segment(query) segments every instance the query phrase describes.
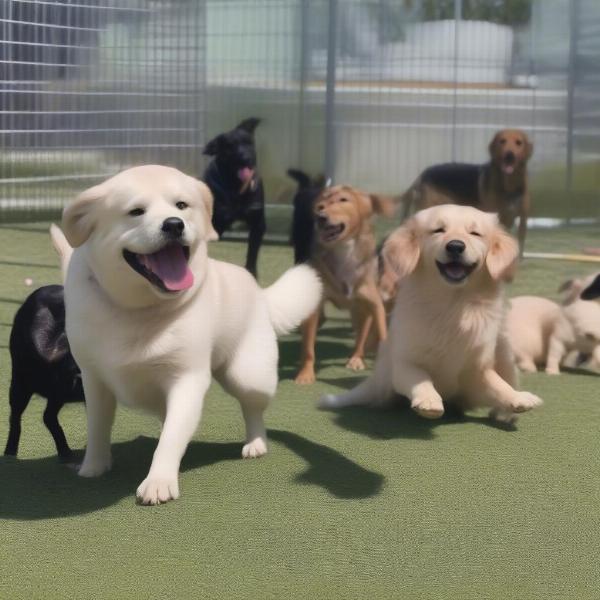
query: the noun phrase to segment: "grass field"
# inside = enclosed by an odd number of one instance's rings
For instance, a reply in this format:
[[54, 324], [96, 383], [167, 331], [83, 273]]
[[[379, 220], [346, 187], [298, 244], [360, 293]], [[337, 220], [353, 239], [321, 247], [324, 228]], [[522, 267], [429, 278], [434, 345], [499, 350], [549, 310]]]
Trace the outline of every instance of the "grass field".
[[[354, 409], [331, 413], [317, 411], [314, 403], [321, 393], [351, 386], [361, 378], [342, 368], [352, 341], [346, 315], [331, 311], [319, 340], [320, 369], [316, 386], [299, 388], [291, 381], [298, 362], [298, 337], [291, 336], [281, 340], [280, 387], [267, 416], [271, 451], [263, 460], [240, 460], [243, 427], [239, 406], [215, 385], [211, 388], [201, 427], [184, 458], [180, 480], [182, 496], [178, 501], [152, 508], [134, 505], [134, 492], [150, 465], [159, 425], [146, 415], [119, 409], [113, 435], [114, 469], [97, 480], [82, 479], [56, 459], [52, 441], [41, 420], [43, 403], [34, 399], [25, 414], [19, 459], [0, 458], [0, 599], [12, 599], [298, 598], [441, 599], [599, 599], [600, 405], [597, 374], [576, 371], [553, 378], [540, 374], [523, 377], [523, 386], [545, 398], [544, 407], [521, 418], [515, 432], [497, 428], [480, 413], [458, 420], [447, 417], [437, 422], [423, 421], [402, 407], [384, 411]], [[30, 276], [36, 286], [59, 281], [59, 271], [47, 235], [47, 223], [0, 226], [0, 443], [7, 435], [10, 364], [7, 345], [14, 312], [30, 290], [23, 281]], [[591, 264], [526, 260], [509, 294], [533, 293], [556, 297], [557, 286], [566, 278], [595, 271]], [[578, 252], [585, 245], [600, 245], [596, 230], [574, 229], [555, 232], [531, 232], [529, 250]], [[289, 248], [269, 245], [261, 251], [260, 270], [266, 285], [292, 262]], [[82, 449], [86, 441], [83, 405], [67, 405], [59, 416], [72, 447]], [[231, 241], [212, 245], [213, 257], [241, 263], [245, 246]]]

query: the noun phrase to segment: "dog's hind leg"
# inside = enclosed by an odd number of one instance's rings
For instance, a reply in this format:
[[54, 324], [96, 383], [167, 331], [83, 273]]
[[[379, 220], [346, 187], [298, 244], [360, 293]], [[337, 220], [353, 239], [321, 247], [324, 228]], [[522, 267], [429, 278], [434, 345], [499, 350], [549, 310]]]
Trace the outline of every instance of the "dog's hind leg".
[[64, 404], [61, 399], [49, 398], [46, 408], [43, 415], [43, 421], [45, 425], [50, 432], [54, 440], [59, 458], [62, 460], [67, 460], [71, 458], [72, 453], [67, 442], [64, 432], [58, 421], [58, 414]]
[[[266, 337], [258, 325], [255, 330], [247, 332], [230, 363], [219, 373], [214, 374], [223, 387], [239, 401], [245, 422], [246, 430], [246, 442], [242, 449], [242, 458], [254, 458], [259, 457], [267, 453], [267, 438], [263, 418], [263, 414], [275, 394], [277, 385], [277, 363], [278, 351], [276, 339], [274, 335]], [[261, 323], [259, 318], [255, 323]]]
[[96, 477], [111, 469], [111, 433], [116, 407], [116, 399], [97, 376], [88, 370], [82, 370], [82, 377], [86, 401], [87, 430], [88, 438], [84, 458], [78, 473], [81, 477]]
[[23, 413], [27, 407], [32, 395], [32, 393], [29, 388], [20, 382], [13, 376], [10, 387], [9, 398], [10, 396], [10, 425], [9, 434], [4, 454], [8, 456], [15, 456], [17, 455], [21, 432], [21, 418]]

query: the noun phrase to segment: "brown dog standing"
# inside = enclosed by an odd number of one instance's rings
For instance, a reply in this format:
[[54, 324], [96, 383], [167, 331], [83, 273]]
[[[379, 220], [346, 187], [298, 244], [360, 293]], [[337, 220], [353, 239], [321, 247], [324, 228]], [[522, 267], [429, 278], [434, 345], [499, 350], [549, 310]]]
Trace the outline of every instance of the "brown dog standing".
[[394, 209], [391, 199], [366, 194], [347, 186], [335, 186], [324, 190], [316, 199], [313, 205], [315, 235], [309, 263], [318, 271], [324, 286], [323, 304], [303, 323], [303, 334], [301, 366], [295, 381], [301, 385], [315, 382], [315, 345], [318, 326], [324, 302], [330, 301], [339, 308], [350, 309], [356, 334], [354, 350], [346, 366], [354, 370], [364, 370], [364, 356], [366, 340], [373, 323], [379, 340], [386, 340], [387, 332], [385, 310], [377, 286], [378, 269], [376, 253], [376, 244], [370, 220], [375, 213], [390, 215]]
[[406, 216], [410, 211], [411, 205], [418, 210], [441, 204], [451, 203], [472, 206], [484, 211], [498, 213], [500, 223], [509, 230], [519, 216], [518, 237], [521, 257], [523, 255], [530, 204], [527, 176], [527, 163], [533, 152], [533, 145], [523, 131], [515, 129], [505, 129], [497, 132], [489, 145], [490, 161], [482, 165], [458, 163], [449, 163], [431, 166], [424, 170], [414, 183], [402, 196]]

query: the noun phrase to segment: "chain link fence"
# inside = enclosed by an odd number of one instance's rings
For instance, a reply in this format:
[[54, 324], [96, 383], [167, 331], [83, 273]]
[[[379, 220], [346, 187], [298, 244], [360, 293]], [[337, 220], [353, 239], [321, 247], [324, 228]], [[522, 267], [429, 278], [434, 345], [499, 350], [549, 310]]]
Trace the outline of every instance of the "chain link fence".
[[152, 162], [172, 165], [197, 176], [204, 168], [203, 143], [250, 115], [263, 119], [257, 131], [258, 153], [269, 205], [288, 207], [295, 188], [285, 171], [294, 166], [373, 191], [397, 193], [404, 189], [426, 165], [447, 160], [485, 162], [487, 145], [495, 130], [505, 127], [523, 127], [533, 139], [536, 150], [531, 164], [535, 213], [540, 216], [597, 218], [600, 183], [600, 3], [590, 0], [2, 0], [0, 18], [0, 219], [40, 218], [60, 208], [74, 193], [127, 166]]

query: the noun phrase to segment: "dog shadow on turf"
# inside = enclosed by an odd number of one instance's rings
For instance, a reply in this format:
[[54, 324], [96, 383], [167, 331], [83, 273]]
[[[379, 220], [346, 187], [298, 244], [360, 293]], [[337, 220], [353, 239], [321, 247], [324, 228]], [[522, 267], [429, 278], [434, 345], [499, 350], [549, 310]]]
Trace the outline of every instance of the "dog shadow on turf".
[[[98, 478], [80, 478], [73, 467], [60, 463], [56, 456], [21, 460], [10, 457], [0, 457], [0, 478], [2, 485], [0, 496], [0, 519], [34, 520], [74, 516], [89, 513], [112, 505], [127, 497], [133, 501], [136, 487], [146, 476], [157, 439], [141, 436], [133, 440], [112, 444], [113, 470]], [[368, 497], [377, 494], [384, 481], [383, 475], [369, 471], [331, 448], [311, 441], [299, 435], [285, 431], [274, 430], [268, 433], [272, 440], [286, 447], [306, 461], [307, 469], [296, 478], [296, 483], [314, 485], [322, 488], [334, 497], [347, 499]], [[241, 460], [241, 443], [194, 442], [189, 445], [181, 465], [181, 472], [208, 466], [224, 461]], [[81, 461], [83, 452], [76, 451], [77, 460]]]

